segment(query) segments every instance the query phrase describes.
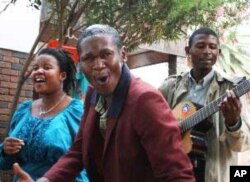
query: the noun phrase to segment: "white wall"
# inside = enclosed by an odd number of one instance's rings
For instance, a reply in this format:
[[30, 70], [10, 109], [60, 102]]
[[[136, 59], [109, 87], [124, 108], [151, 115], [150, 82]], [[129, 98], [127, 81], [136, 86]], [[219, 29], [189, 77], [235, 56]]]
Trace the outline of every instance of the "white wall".
[[[160, 86], [163, 82], [168, 76], [168, 63], [159, 63], [161, 64], [156, 64], [148, 66], [140, 67], [139, 68], [131, 69], [131, 72], [137, 77], [139, 77], [144, 81], [152, 85], [153, 87], [157, 88], [161, 87]], [[189, 68], [186, 61], [186, 59], [187, 58], [177, 57], [177, 74], [181, 74], [180, 73], [188, 70]]]
[[[11, 4], [7, 9], [7, 10], [1, 13], [0, 16], [0, 26], [1, 24], [0, 33], [0, 48], [4, 48], [28, 53], [30, 50], [37, 36], [39, 31], [40, 11], [37, 10], [29, 6], [29, 0], [18, 0], [15, 5]], [[0, 3], [0, 10], [1, 12], [9, 0], [1, 0]]]

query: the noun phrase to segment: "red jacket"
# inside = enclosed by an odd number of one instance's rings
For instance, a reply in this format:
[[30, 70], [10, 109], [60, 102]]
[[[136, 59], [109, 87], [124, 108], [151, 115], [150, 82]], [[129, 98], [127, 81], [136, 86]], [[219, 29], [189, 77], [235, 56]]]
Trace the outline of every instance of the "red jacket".
[[92, 89], [89, 90], [86, 100], [84, 116], [78, 134], [72, 147], [69, 152], [56, 163], [44, 176], [55, 182], [67, 182], [71, 180], [81, 171], [83, 167], [86, 168], [90, 181], [96, 182], [100, 181], [111, 182], [153, 182], [157, 181], [172, 182], [191, 182], [195, 181], [193, 175], [192, 166], [187, 156], [181, 151], [181, 139], [178, 124], [165, 100], [159, 92], [147, 84], [131, 76], [126, 67], [123, 70], [122, 77], [115, 92], [111, 106], [107, 116], [107, 125], [105, 141], [100, 134], [98, 114], [95, 110], [95, 105], [98, 99], [98, 94]]

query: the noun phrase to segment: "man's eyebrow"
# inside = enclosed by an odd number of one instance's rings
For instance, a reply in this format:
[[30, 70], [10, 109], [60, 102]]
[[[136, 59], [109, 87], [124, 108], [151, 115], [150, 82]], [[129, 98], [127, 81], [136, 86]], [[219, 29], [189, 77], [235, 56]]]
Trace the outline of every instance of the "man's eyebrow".
[[88, 52], [82, 56], [84, 58], [93, 56], [94, 55], [90, 52]]
[[99, 52], [102, 53], [109, 52], [110, 53], [114, 53], [114, 51], [110, 49], [106, 48], [104, 49], [103, 49]]
[[204, 44], [206, 42], [202, 41], [198, 41], [197, 40], [196, 45], [199, 44]]

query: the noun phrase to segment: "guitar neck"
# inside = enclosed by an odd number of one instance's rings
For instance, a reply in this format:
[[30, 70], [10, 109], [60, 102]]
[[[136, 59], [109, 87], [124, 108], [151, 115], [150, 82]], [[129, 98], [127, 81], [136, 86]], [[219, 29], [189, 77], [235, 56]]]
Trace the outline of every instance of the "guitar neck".
[[[188, 130], [192, 128], [199, 123], [213, 114], [219, 110], [219, 105], [227, 96], [227, 94], [225, 93], [218, 98], [199, 110], [191, 116], [186, 119], [180, 123], [181, 133], [183, 133]], [[232, 89], [236, 96], [239, 97], [246, 93], [250, 90], [250, 84], [249, 80], [245, 80]]]

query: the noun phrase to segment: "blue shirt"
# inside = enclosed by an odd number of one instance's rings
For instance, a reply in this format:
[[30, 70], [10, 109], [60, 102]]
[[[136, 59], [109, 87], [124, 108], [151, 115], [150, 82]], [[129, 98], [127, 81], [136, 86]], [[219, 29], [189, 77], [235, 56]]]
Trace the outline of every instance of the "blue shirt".
[[[18, 154], [12, 156], [8, 156], [3, 153], [3, 144], [0, 145], [0, 169], [7, 170], [11, 169], [14, 162], [18, 162], [25, 171], [30, 174], [33, 179], [36, 179], [42, 177], [44, 173], [50, 169], [54, 163], [56, 163], [59, 158], [67, 152], [69, 148], [72, 144], [75, 136], [78, 130], [81, 119], [83, 112], [83, 105], [82, 101], [76, 99], [72, 99], [68, 106], [56, 115], [52, 117], [48, 118], [40, 118], [32, 115], [31, 110], [32, 100], [27, 100], [20, 104], [12, 119], [9, 132], [9, 136], [18, 138], [23, 140], [25, 144], [21, 150]], [[86, 172], [84, 170], [76, 180], [78, 182], [87, 182]]]
[[204, 105], [206, 100], [206, 96], [208, 92], [209, 88], [214, 76], [214, 70], [211, 70], [204, 78], [197, 83], [193, 77], [192, 78], [191, 71], [190, 71], [188, 76], [189, 80], [189, 91], [186, 97], [187, 97], [186, 99], [202, 106]]

